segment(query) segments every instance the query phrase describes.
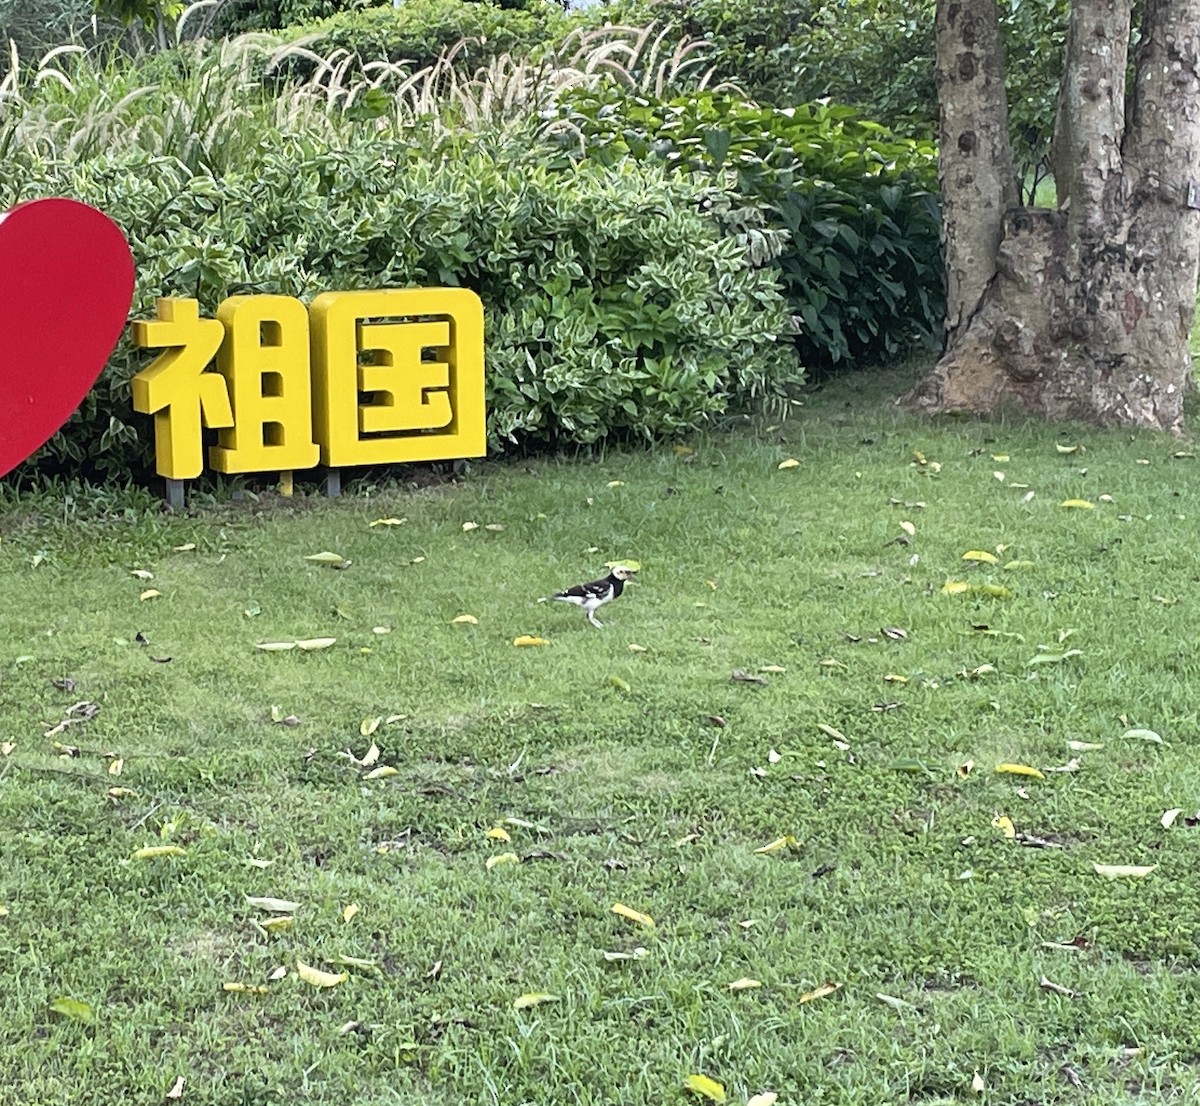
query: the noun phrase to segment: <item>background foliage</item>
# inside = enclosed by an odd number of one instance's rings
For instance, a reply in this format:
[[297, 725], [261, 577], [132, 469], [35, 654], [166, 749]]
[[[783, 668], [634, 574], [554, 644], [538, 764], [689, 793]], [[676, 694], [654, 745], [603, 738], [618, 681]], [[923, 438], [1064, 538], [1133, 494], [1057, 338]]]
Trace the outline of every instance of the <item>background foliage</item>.
[[307, 41], [318, 54], [327, 56], [341, 49], [367, 63], [381, 61], [402, 62], [415, 71], [437, 62], [444, 52], [458, 46], [456, 64], [468, 72], [502, 54], [524, 54], [560, 39], [566, 32], [566, 22], [560, 7], [545, 3], [530, 11], [504, 8], [498, 4], [465, 0], [408, 0], [399, 7], [386, 6], [343, 11], [324, 19], [290, 26], [287, 37]]
[[[794, 385], [807, 367], [864, 366], [896, 355], [938, 333], [942, 301], [933, 130], [932, 6], [922, 0], [695, 0], [623, 0], [570, 13], [548, 0], [408, 0], [398, 8], [355, 0], [248, 0], [184, 17], [173, 32], [182, 40], [207, 28], [289, 25], [282, 30], [131, 54], [129, 36], [102, 49], [83, 42], [39, 65], [19, 48], [0, 81], [0, 148], [12, 170], [0, 184], [0, 204], [48, 191], [95, 197], [130, 233], [143, 272], [142, 313], [153, 293], [182, 288], [211, 310], [230, 291], [273, 290], [280, 281], [304, 295], [329, 287], [439, 280], [478, 288], [490, 308], [495, 440], [534, 446], [675, 433]], [[1026, 53], [1013, 75], [1014, 138], [1030, 169], [1048, 146], [1064, 0], [1018, 0], [1005, 10], [1006, 27]], [[145, 358], [124, 350], [72, 429], [73, 446], [55, 441], [51, 464], [91, 462], [100, 474], [129, 475], [146, 462], [147, 448], [128, 407], [128, 377]], [[37, 0], [44, 33], [78, 34], [79, 0]], [[419, 179], [444, 201], [425, 211], [410, 182]], [[0, 0], [0, 15], [32, 28], [31, 12]], [[429, 247], [413, 244], [410, 224], [419, 217]], [[394, 169], [383, 171], [362, 152], [373, 148]], [[472, 200], [460, 167], [479, 174]], [[251, 185], [279, 181], [278, 195]]]
[[592, 91], [577, 90], [565, 98], [560, 113], [572, 127], [560, 132], [567, 150], [581, 133], [588, 158], [612, 166], [627, 158], [662, 162], [676, 172], [696, 174], [718, 185], [729, 181], [739, 205], [736, 215], [745, 221], [753, 212], [782, 242], [773, 263], [800, 327], [796, 341], [805, 365], [863, 364], [890, 356], [939, 331], [942, 313], [939, 225], [936, 203], [936, 153], [931, 144], [899, 139], [848, 109], [815, 104], [793, 109], [759, 107], [725, 95], [699, 92], [666, 100], [626, 93], [611, 85]]
[[[715, 80], [735, 82], [752, 99], [784, 108], [822, 99], [854, 107], [867, 118], [881, 122], [897, 133], [929, 137], [937, 132], [937, 96], [934, 75], [934, 6], [931, 0], [777, 0], [766, 4], [747, 0], [614, 0], [611, 4], [582, 10], [574, 18], [591, 26], [608, 20], [639, 25], [654, 20], [671, 23], [684, 36], [709, 42]], [[999, 8], [1009, 61], [1007, 77], [1012, 138], [1022, 178], [1030, 195], [1039, 166], [1043, 171], [1053, 133], [1054, 113], [1069, 7], [1069, 0], [1010, 0]]]

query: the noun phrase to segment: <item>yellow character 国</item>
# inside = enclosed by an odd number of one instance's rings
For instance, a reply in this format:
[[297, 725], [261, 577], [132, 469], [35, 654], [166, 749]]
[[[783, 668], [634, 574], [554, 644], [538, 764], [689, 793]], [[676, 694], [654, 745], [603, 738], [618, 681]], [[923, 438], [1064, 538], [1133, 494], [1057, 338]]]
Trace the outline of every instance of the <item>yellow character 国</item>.
[[318, 295], [311, 305], [314, 434], [321, 444], [321, 460], [330, 467], [411, 462], [483, 455], [486, 451], [482, 303], [472, 291], [452, 288], [333, 292]]

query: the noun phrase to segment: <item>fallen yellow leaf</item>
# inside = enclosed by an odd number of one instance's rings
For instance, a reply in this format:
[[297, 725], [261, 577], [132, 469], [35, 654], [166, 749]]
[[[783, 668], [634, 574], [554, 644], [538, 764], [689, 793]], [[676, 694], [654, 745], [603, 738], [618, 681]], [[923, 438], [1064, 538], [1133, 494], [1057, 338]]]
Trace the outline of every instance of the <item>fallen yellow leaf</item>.
[[478, 618], [470, 614], [460, 614], [451, 620], [453, 624], [465, 624], [478, 625]]
[[1006, 598], [1011, 597], [1012, 593], [1008, 588], [994, 584], [947, 580], [940, 590], [943, 595], [979, 594], [999, 598]]
[[360, 735], [366, 737], [370, 737], [377, 731], [383, 720], [381, 715], [365, 719], [360, 724]]
[[916, 532], [916, 526], [910, 521], [905, 520], [899, 523], [900, 528], [910, 537], [914, 537]]
[[801, 995], [798, 1000], [798, 1004], [804, 1004], [832, 994], [842, 987], [841, 983], [826, 982], [813, 990]]
[[799, 467], [800, 463], [799, 461], [793, 458], [789, 458], [780, 463], [777, 467], [778, 470], [786, 470]]
[[497, 866], [505, 864], [514, 864], [519, 863], [519, 857], [514, 852], [505, 852], [507, 853], [496, 854], [488, 857], [485, 862], [485, 869], [490, 870]]
[[998, 815], [992, 819], [992, 826], [1000, 830], [1005, 838], [1012, 839], [1016, 834], [1015, 827], [1011, 819], [1004, 815]]
[[1094, 509], [1094, 504], [1089, 501], [1078, 499], [1068, 499], [1061, 502], [1060, 506], [1064, 508], [1083, 509]]
[[242, 993], [265, 994], [269, 993], [269, 988], [265, 985], [255, 985], [238, 982], [224, 982], [222, 986], [223, 991], [233, 993]]
[[344, 923], [349, 923], [361, 909], [357, 903], [351, 903], [344, 907], [342, 911], [342, 915]]
[[345, 982], [349, 977], [348, 973], [328, 973], [315, 968], [297, 959], [296, 964], [297, 974], [301, 980], [315, 987], [322, 988], [330, 988]]
[[295, 923], [294, 917], [287, 915], [278, 915], [259, 923], [263, 929], [272, 934], [283, 932], [292, 928]]
[[981, 550], [969, 550], [962, 555], [962, 560], [991, 564], [998, 564], [998, 558], [993, 554], [989, 552]]
[[542, 992], [532, 992], [523, 994], [514, 1000], [513, 1004], [513, 1008], [519, 1010], [528, 1008], [548, 1002], [559, 1001], [560, 996], [554, 994]]
[[363, 778], [366, 780], [372, 780], [390, 777], [398, 774], [398, 769], [392, 766], [386, 765], [381, 765], [368, 772]]
[[728, 984], [728, 989], [733, 992], [738, 992], [744, 990], [761, 988], [764, 985], [759, 980], [747, 977], [743, 977]]
[[507, 842], [511, 842], [511, 836], [504, 828], [497, 826], [488, 830], [486, 835], [489, 839], [498, 841]]
[[777, 851], [783, 848], [798, 845], [798, 839], [794, 836], [790, 835], [786, 835], [777, 838], [768, 844], [754, 850], [754, 855], [766, 855]]
[[1072, 454], [1078, 451], [1078, 445], [1064, 445], [1060, 443], [1056, 443], [1056, 451], [1060, 454]]
[[527, 635], [521, 635], [513, 639], [512, 644], [517, 647], [544, 646], [549, 644], [548, 640], [539, 636]]
[[156, 589], [148, 589], [140, 593], [139, 598], [140, 600], [144, 601], [160, 597], [162, 593]]
[[650, 928], [655, 928], [655, 922], [649, 915], [633, 909], [621, 903], [615, 903], [611, 908], [612, 912], [638, 924]]
[[388, 526], [386, 527], [398, 526], [407, 522], [407, 518], [400, 518], [390, 517], [388, 518], [381, 518], [374, 520], [369, 523], [369, 527]]
[[719, 1082], [701, 1074], [693, 1074], [686, 1077], [683, 1081], [683, 1088], [697, 1094], [713, 1102], [722, 1103], [726, 1101], [726, 1093], [724, 1088]]
[[1045, 778], [1043, 773], [1037, 769], [1027, 765], [1010, 763], [1002, 763], [995, 766], [995, 772], [1001, 774], [1009, 774], [1041, 779]]
[[107, 770], [107, 774], [114, 776], [119, 776], [123, 773], [124, 761], [122, 757], [116, 757], [110, 761]]
[[478, 528], [478, 524], [472, 521], [462, 523], [462, 530], [466, 533]]
[[158, 845], [145, 847], [135, 850], [131, 855], [131, 859], [154, 859], [162, 857], [186, 856], [186, 850], [177, 845]]

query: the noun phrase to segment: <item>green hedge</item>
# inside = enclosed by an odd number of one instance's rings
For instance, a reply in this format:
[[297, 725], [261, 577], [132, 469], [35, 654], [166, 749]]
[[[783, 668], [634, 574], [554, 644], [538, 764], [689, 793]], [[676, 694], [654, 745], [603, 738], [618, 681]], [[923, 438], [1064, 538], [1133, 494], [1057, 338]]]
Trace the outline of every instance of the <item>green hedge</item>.
[[[799, 383], [803, 373], [788, 343], [775, 340], [787, 326], [787, 310], [770, 274], [755, 267], [746, 250], [700, 211], [698, 187], [684, 178], [666, 179], [655, 166], [551, 168], [529, 134], [489, 152], [460, 140], [454, 156], [419, 147], [417, 139], [384, 138], [365, 133], [341, 150], [319, 149], [300, 137], [260, 146], [257, 159], [219, 178], [171, 159], [128, 151], [78, 164], [22, 158], [0, 183], [0, 210], [19, 196], [71, 195], [105, 209], [128, 234], [138, 267], [134, 317], [150, 317], [156, 295], [198, 296], [207, 315], [231, 293], [274, 292], [309, 298], [323, 290], [435, 284], [465, 285], [480, 293], [486, 308], [490, 440], [493, 448], [588, 443], [607, 438], [671, 436], [704, 426], [741, 401]], [[151, 419], [131, 411], [129, 378], [150, 359], [124, 340], [67, 433], [56, 436], [37, 461], [41, 469], [119, 479], [144, 478], [152, 461]]]
[[792, 109], [762, 108], [727, 96], [701, 93], [664, 101], [610, 89], [573, 91], [558, 108], [563, 155], [577, 158], [582, 135], [584, 156], [605, 165], [625, 158], [664, 165], [722, 186], [730, 176], [745, 204], [766, 214], [769, 226], [788, 232], [788, 243], [774, 263], [792, 311], [803, 323], [797, 342], [802, 362], [811, 367], [876, 362], [941, 333], [943, 303], [935, 147], [931, 144], [896, 138], [880, 125], [861, 119], [849, 108], [812, 104]]

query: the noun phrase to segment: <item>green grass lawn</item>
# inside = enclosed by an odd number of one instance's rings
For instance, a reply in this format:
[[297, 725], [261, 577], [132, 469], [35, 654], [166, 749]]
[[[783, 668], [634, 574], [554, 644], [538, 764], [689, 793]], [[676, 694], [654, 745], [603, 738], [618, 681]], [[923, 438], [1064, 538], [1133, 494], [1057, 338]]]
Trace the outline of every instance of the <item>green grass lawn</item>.
[[[1176, 439], [1003, 421], [918, 423], [890, 404], [901, 379], [856, 377], [818, 392], [786, 426], [583, 461], [548, 459], [478, 466], [461, 485], [364, 489], [339, 501], [262, 497], [169, 517], [127, 495], [9, 505], [0, 516], [0, 742], [0, 1104], [185, 1103], [525, 1104], [704, 1103], [683, 1081], [698, 1074], [719, 1082], [731, 1104], [776, 1091], [778, 1104], [1195, 1102], [1200, 1094], [1199, 663], [1195, 642], [1200, 459]], [[576, 609], [535, 600], [621, 559], [640, 561], [640, 577], [591, 629]], [[326, 650], [265, 652], [256, 643], [336, 637]], [[298, 978], [296, 962], [348, 978], [328, 988]], [[1155, 866], [1147, 875], [1104, 878], [1094, 865]], [[304, 559], [325, 550], [352, 561], [343, 571]], [[296, 908], [275, 914], [246, 897], [289, 899]], [[1040, 768], [1043, 778], [996, 772], [1001, 763]], [[612, 911], [616, 903], [653, 917], [653, 928]], [[136, 856], [144, 847], [174, 845], [183, 855]], [[549, 644], [515, 648], [524, 633]]]

